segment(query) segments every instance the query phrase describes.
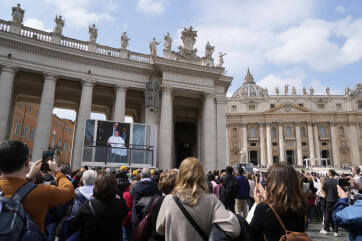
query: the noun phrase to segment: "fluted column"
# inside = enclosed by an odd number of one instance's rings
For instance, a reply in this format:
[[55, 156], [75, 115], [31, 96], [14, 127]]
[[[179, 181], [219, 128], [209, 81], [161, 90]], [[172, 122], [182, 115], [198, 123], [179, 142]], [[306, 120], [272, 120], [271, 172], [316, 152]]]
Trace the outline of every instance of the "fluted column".
[[217, 166], [216, 164], [217, 169], [221, 169], [225, 167], [227, 165], [226, 160], [227, 160], [226, 147], [227, 139], [226, 118], [225, 114], [226, 110], [226, 101], [224, 97], [222, 99], [221, 97], [216, 99], [216, 127], [217, 131], [216, 140], [217, 162], [216, 160]]
[[259, 124], [259, 131], [260, 147], [260, 161], [261, 166], [266, 166], [267, 162], [266, 164], [265, 155], [265, 147], [264, 130], [264, 124]]
[[96, 81], [88, 80], [82, 80], [82, 89], [80, 102], [79, 109], [77, 115], [76, 131], [75, 134], [73, 152], [72, 157], [72, 161], [71, 165], [73, 169], [79, 168], [81, 164], [83, 145], [84, 147], [84, 139], [86, 123], [86, 120], [90, 118], [91, 112], [92, 102], [93, 88]]
[[271, 125], [272, 124], [268, 123], [266, 125], [267, 142], [267, 160], [268, 166], [272, 166], [273, 164], [272, 148], [271, 133]]
[[0, 141], [4, 141], [7, 137], [8, 123], [10, 115], [10, 108], [12, 96], [13, 84], [14, 79], [16, 72], [16, 68], [6, 66], [4, 67], [3, 67], [1, 71], [0, 82]]
[[314, 135], [315, 152], [316, 159], [318, 159], [318, 162], [315, 163], [315, 165], [321, 165], [320, 156], [320, 143], [319, 136], [318, 125], [317, 123], [313, 123]]
[[160, 121], [159, 142], [159, 146], [158, 150], [159, 154], [158, 167], [164, 169], [168, 169], [173, 168], [172, 159], [172, 147], [173, 139], [172, 141], [173, 131], [173, 111], [172, 92], [172, 88], [168, 87], [162, 87], [161, 114]]
[[331, 122], [330, 124], [331, 136], [332, 151], [333, 163], [332, 161], [333, 165], [340, 167], [340, 160], [338, 148], [337, 135], [336, 128], [336, 124], [335, 122]]
[[280, 162], [285, 162], [285, 154], [284, 139], [283, 128], [283, 124], [279, 123], [278, 122], [279, 140], [279, 144], [280, 158]]
[[119, 122], [123, 122], [125, 121], [126, 95], [127, 87], [126, 87], [118, 85], [115, 88], [116, 96], [114, 105], [113, 116], [113, 120]]
[[57, 76], [53, 74], [44, 74], [44, 81], [41, 99], [39, 111], [38, 115], [37, 126], [34, 139], [34, 143], [32, 156], [32, 160], [35, 161], [42, 159], [42, 152], [48, 150], [50, 132], [52, 117], [52, 115], [54, 104], [55, 91], [56, 87]]
[[351, 147], [352, 153], [351, 151], [352, 157], [351, 155], [352, 163], [354, 166], [358, 166], [361, 165], [360, 155], [359, 150], [359, 142], [357, 134], [357, 123], [355, 122], [350, 122], [350, 129], [351, 143]]
[[242, 127], [242, 133], [243, 143], [242, 141], [243, 145], [243, 149], [246, 154], [246, 160], [248, 163], [249, 159], [248, 144], [247, 126], [247, 124], [243, 124]]
[[298, 166], [302, 166], [303, 164], [302, 147], [301, 140], [300, 127], [300, 123], [296, 123], [296, 136], [297, 152], [297, 162]]
[[215, 95], [206, 93], [204, 97], [203, 112], [203, 142], [204, 156], [203, 160], [204, 166], [207, 170], [216, 170], [216, 139], [217, 139], [216, 135], [215, 106], [214, 101]]
[[314, 166], [316, 165], [315, 156], [314, 146], [313, 133], [312, 124], [310, 123], [309, 122], [307, 127], [308, 131], [308, 136], [309, 152], [309, 157], [311, 160], [310, 165]]

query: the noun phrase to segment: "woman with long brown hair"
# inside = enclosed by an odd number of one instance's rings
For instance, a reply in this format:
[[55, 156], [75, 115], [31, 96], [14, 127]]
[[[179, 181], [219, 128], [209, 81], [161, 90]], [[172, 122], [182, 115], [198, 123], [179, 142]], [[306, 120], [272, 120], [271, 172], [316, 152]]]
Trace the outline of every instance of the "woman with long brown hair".
[[270, 167], [267, 174], [267, 185], [265, 190], [260, 184], [257, 184], [254, 196], [255, 200], [258, 204], [255, 210], [253, 218], [250, 224], [251, 226], [251, 232], [254, 241], [265, 241], [278, 241], [285, 233], [285, 232], [271, 208], [274, 209], [281, 219], [288, 231], [299, 232], [305, 232], [307, 219], [307, 205], [306, 198], [302, 192], [297, 173], [293, 166], [283, 163], [277, 163]]
[[231, 212], [225, 209], [222, 203], [217, 199], [215, 195], [208, 192], [208, 186], [206, 180], [206, 175], [203, 167], [199, 160], [193, 157], [184, 159], [180, 166], [175, 188], [172, 193], [165, 197], [159, 212], [156, 226], [156, 230], [160, 235], [164, 235], [166, 241], [183, 241], [188, 240], [197, 241], [203, 239], [195, 228], [185, 216], [176, 202], [178, 200], [199, 226], [203, 232], [207, 234], [210, 232], [212, 224], [216, 223], [222, 230], [232, 237], [237, 237], [240, 232], [240, 225], [235, 215]]

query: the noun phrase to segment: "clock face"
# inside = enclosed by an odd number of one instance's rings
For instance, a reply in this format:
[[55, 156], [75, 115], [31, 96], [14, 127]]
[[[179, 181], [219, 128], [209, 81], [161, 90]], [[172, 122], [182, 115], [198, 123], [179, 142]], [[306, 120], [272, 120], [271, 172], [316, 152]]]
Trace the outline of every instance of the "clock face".
[[286, 112], [290, 112], [291, 110], [291, 106], [290, 105], [286, 105], [284, 108]]

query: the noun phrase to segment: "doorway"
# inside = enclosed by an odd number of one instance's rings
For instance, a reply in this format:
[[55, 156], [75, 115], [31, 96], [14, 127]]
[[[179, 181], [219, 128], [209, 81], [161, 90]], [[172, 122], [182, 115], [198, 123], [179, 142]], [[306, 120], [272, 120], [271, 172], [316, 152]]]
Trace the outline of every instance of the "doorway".
[[290, 164], [294, 165], [295, 163], [294, 150], [287, 150], [286, 153], [286, 160], [288, 164]]
[[178, 168], [183, 160], [188, 157], [195, 157], [196, 155], [196, 139], [197, 128], [195, 123], [191, 122], [176, 122], [175, 127], [174, 137], [176, 153], [176, 168]]
[[329, 150], [322, 150], [321, 153], [321, 158], [323, 159], [321, 164], [323, 165], [321, 166], [326, 166], [332, 164], [330, 163]]
[[249, 152], [250, 156], [250, 164], [251, 162], [254, 166], [258, 166], [258, 151], [254, 151], [256, 150], [252, 151]]

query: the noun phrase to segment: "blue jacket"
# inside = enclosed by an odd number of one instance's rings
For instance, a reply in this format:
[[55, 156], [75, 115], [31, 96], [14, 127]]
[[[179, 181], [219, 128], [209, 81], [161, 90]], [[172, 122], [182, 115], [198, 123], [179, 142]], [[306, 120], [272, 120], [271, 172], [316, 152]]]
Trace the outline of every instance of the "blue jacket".
[[239, 185], [239, 189], [238, 193], [236, 197], [238, 199], [245, 199], [249, 198], [249, 196], [250, 186], [248, 181], [243, 175], [239, 175], [236, 177]]
[[339, 226], [349, 231], [349, 241], [362, 241], [362, 200], [357, 200], [352, 206], [348, 206], [348, 198], [339, 199], [335, 205], [333, 211], [333, 220], [337, 226]]

